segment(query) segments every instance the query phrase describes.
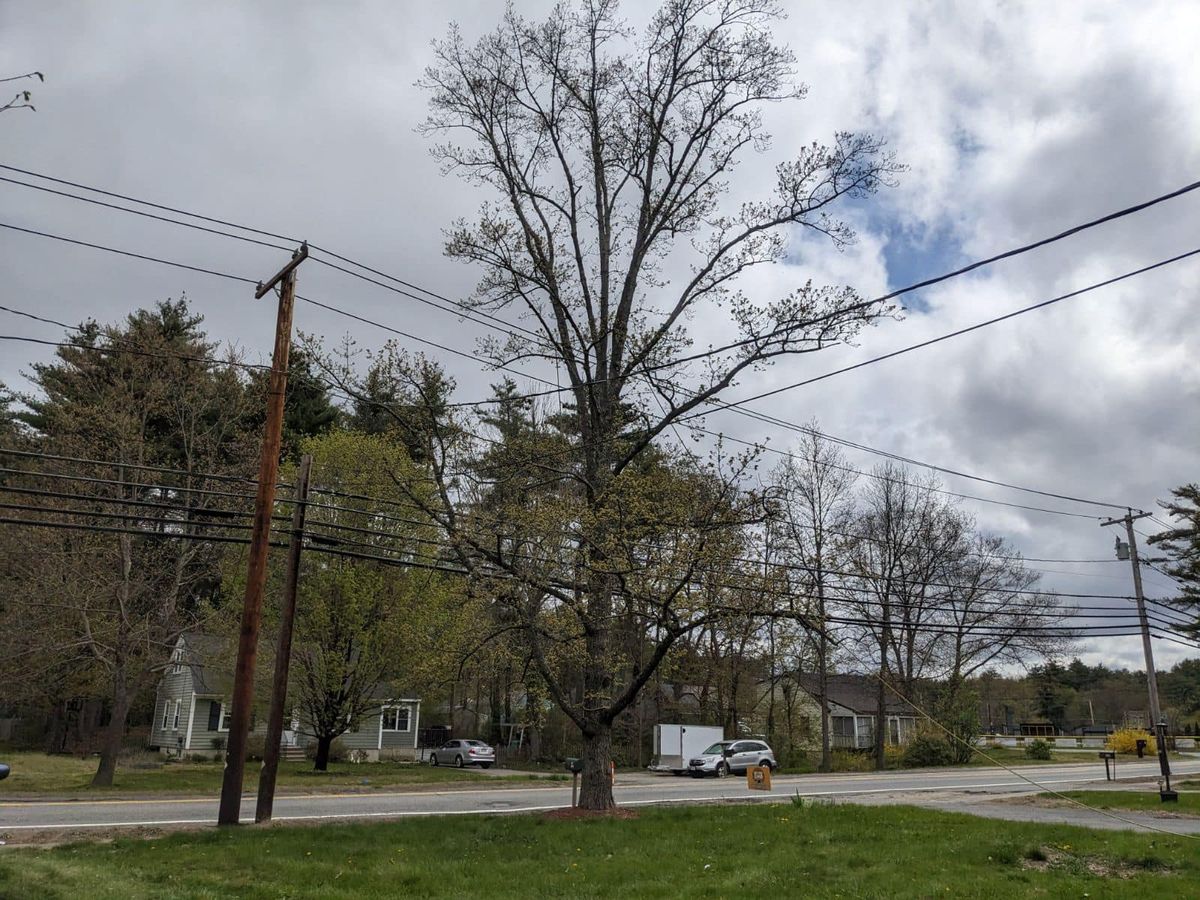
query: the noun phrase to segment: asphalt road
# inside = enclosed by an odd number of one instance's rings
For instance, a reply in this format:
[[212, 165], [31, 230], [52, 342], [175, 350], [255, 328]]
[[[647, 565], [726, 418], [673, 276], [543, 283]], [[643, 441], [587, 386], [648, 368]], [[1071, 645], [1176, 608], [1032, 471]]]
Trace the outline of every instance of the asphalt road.
[[[930, 802], [943, 795], [963, 810], [964, 793], [984, 801], [987, 797], [1046, 789], [1063, 790], [1104, 782], [1103, 767], [1094, 762], [1020, 767], [1013, 773], [997, 768], [968, 768], [829, 775], [777, 776], [772, 793], [748, 790], [744, 777], [697, 779], [636, 773], [618, 774], [615, 796], [619, 805], [629, 806], [730, 801], [786, 801], [797, 794], [808, 797], [879, 802]], [[544, 811], [570, 805], [570, 785], [559, 782], [499, 788], [410, 792], [385, 792], [277, 797], [274, 817], [280, 821], [368, 820], [433, 815], [486, 814]], [[123, 826], [201, 826], [215, 823], [218, 802], [214, 799], [147, 799], [143, 800], [25, 801], [0, 803], [0, 834], [16, 835], [27, 831], [104, 829]], [[1157, 773], [1157, 762], [1149, 760], [1141, 763], [1122, 763], [1121, 778], [1153, 778]], [[1199, 759], [1174, 762], [1173, 769], [1179, 776], [1200, 774]], [[243, 821], [252, 821], [254, 800], [248, 794], [243, 803]]]

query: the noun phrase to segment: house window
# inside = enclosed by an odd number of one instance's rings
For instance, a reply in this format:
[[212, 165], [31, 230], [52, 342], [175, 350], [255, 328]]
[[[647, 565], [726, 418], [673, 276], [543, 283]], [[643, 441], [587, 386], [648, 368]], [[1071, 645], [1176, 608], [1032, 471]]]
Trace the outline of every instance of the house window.
[[207, 730], [217, 732], [224, 732], [229, 730], [227, 718], [227, 707], [223, 702], [216, 700], [212, 700], [209, 707], [208, 724]]
[[168, 727], [170, 707], [170, 700], [165, 700], [164, 703], [161, 722], [161, 727], [164, 731]]
[[182, 646], [177, 646], [172, 652], [170, 659], [172, 674], [179, 674], [182, 670], [183, 649]]
[[178, 730], [180, 725], [180, 713], [181, 701], [177, 699], [174, 704], [173, 723], [173, 730]]
[[410, 727], [410, 711], [408, 707], [391, 706], [382, 708], [382, 731], [408, 731]]

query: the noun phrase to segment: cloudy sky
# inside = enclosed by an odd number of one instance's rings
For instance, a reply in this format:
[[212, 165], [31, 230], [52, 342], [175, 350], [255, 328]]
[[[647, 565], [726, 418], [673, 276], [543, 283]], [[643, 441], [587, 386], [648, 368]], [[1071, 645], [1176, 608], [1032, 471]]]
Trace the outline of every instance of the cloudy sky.
[[[470, 37], [496, 22], [500, 4], [446, 0], [439, 4], [327, 3], [63, 3], [0, 3], [0, 76], [41, 69], [48, 81], [33, 85], [38, 112], [14, 111], [0, 117], [0, 162], [313, 241], [451, 297], [468, 295], [478, 274], [441, 256], [441, 228], [479, 205], [477, 189], [441, 175], [416, 127], [426, 114], [425, 95], [413, 84], [430, 60], [430, 42], [456, 20]], [[811, 279], [881, 293], [1175, 189], [1200, 177], [1200, 81], [1194, 75], [1200, 11], [1177, 3], [792, 3], [776, 34], [795, 50], [808, 99], [767, 111], [774, 147], [741, 170], [734, 189], [747, 198], [769, 186], [773, 163], [839, 129], [879, 133], [909, 168], [897, 187], [852, 210], [860, 241], [844, 253], [797, 234], [786, 262], [748, 287], [766, 293]], [[1200, 319], [1196, 316], [1200, 260], [1191, 260], [916, 353], [774, 397], [757, 407], [797, 423], [815, 418], [832, 434], [957, 469], [1041, 489], [1150, 509], [1173, 486], [1196, 479], [1200, 429]], [[1199, 192], [907, 298], [909, 314], [863, 333], [857, 347], [833, 349], [747, 377], [729, 400], [809, 377], [1200, 247]], [[186, 292], [215, 338], [266, 359], [274, 308], [236, 284], [0, 229], [0, 281], [5, 304], [68, 320], [116, 320], [134, 307]], [[279, 267], [281, 253], [126, 216], [0, 182], [0, 221], [261, 279]], [[470, 352], [478, 331], [452, 317], [316, 265], [301, 271], [301, 293]], [[1113, 535], [1092, 521], [967, 502], [983, 527], [1001, 533], [1030, 557], [1108, 559]], [[1083, 593], [1129, 593], [1129, 568], [1106, 562], [1044, 564], [1047, 586]], [[301, 305], [298, 329], [378, 347], [386, 333]], [[789, 434], [726, 412], [709, 417], [708, 427], [784, 448]], [[1089, 642], [1085, 659], [1141, 668], [1140, 643], [1132, 638]], [[481, 397], [495, 376], [460, 358], [434, 353], [457, 376], [463, 398]], [[0, 348], [0, 380], [21, 389], [23, 370], [44, 352], [6, 341]], [[948, 489], [1027, 504], [1032, 497], [947, 477]], [[0, 333], [56, 338], [56, 329], [4, 315]], [[698, 342], [721, 341], [720, 321], [699, 316], [693, 324]], [[1148, 571], [1147, 594], [1169, 595], [1169, 581]], [[1182, 647], [1159, 642], [1160, 666], [1181, 659]], [[1103, 510], [1055, 501], [1032, 502], [1100, 516]], [[517, 8], [535, 17], [547, 4], [521, 0]], [[878, 459], [850, 451], [852, 464], [869, 469]]]

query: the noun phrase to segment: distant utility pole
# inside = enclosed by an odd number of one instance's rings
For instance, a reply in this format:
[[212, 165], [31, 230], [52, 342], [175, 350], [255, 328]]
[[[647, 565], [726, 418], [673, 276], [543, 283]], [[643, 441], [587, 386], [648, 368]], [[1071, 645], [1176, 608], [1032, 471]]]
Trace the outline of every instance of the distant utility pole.
[[218, 815], [219, 825], [238, 825], [244, 776], [245, 756], [253, 697], [253, 682], [275, 493], [280, 453], [295, 291], [295, 270], [309, 255], [306, 241], [293, 255], [291, 260], [267, 282], [258, 284], [254, 297], [259, 300], [277, 285], [281, 287], [278, 308], [257, 488], [233, 690], [225, 766]]
[[255, 818], [256, 824], [271, 820], [286, 704], [288, 679], [296, 603], [312, 457], [306, 453], [301, 460], [297, 476], [295, 503], [292, 518], [288, 560], [285, 575], [275, 667], [262, 770], [260, 776]]
[[1131, 564], [1144, 653], [1152, 726], [1157, 738], [1158, 754], [1163, 781], [1163, 786], [1160, 795], [1164, 801], [1176, 799], [1177, 795], [1170, 788], [1170, 770], [1166, 745], [1166, 725], [1161, 713], [1156, 672], [1153, 659], [1153, 652], [1148, 619], [1143, 590], [1136, 539], [1133, 524], [1136, 520], [1150, 516], [1149, 512], [1134, 513], [1128, 509], [1126, 516], [1101, 522], [1102, 528], [1123, 523], [1128, 540], [1124, 547], [1118, 537], [1116, 550], [1118, 559], [1128, 558]]

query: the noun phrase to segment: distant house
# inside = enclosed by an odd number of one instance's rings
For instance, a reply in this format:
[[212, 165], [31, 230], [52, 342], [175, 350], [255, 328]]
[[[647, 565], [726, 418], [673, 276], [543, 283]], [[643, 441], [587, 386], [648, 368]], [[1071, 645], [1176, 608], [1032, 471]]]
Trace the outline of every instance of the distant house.
[[[874, 747], [876, 718], [878, 699], [878, 682], [868, 676], [845, 674], [830, 674], [827, 679], [827, 698], [829, 706], [831, 745], [834, 749], [868, 749]], [[915, 731], [918, 720], [912, 708], [889, 691], [884, 700], [887, 726], [886, 741], [892, 744], [906, 744]], [[816, 674], [803, 674], [796, 677], [796, 681], [804, 692], [814, 701], [814, 708], [819, 709], [819, 680]]]
[[[229, 698], [232, 684], [231, 673], [223, 666], [212, 666], [210, 661], [220, 658], [224, 640], [210, 635], [189, 634], [180, 637], [157, 687], [154, 718], [148, 744], [164, 753], [182, 756], [207, 755], [223, 751], [228, 733]], [[378, 690], [379, 706], [339, 738], [349, 752], [358, 752], [360, 759], [375, 761], [382, 759], [416, 758], [421, 700], [396, 694], [384, 686]], [[296, 712], [290, 722], [285, 721], [281, 744], [284, 757], [297, 758], [303, 756], [306, 747], [315, 737]], [[265, 714], [252, 716], [251, 734], [266, 735]]]

